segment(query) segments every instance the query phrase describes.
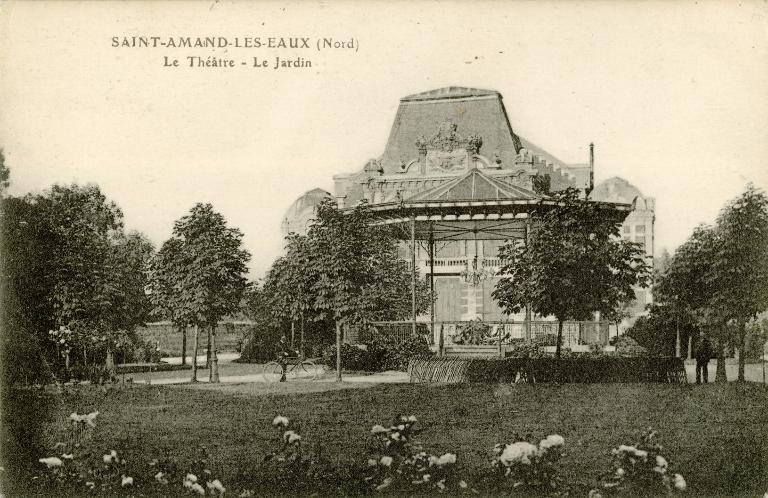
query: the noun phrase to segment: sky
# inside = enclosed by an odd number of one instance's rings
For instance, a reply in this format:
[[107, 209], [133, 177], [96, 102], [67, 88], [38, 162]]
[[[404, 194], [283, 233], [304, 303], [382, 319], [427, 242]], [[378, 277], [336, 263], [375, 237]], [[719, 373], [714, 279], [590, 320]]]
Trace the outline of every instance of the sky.
[[[332, 191], [334, 174], [356, 171], [383, 152], [400, 97], [449, 85], [495, 89], [502, 93], [513, 130], [568, 163], [586, 163], [590, 141], [596, 144], [596, 182], [619, 175], [656, 200], [656, 251], [672, 250], [685, 240], [697, 224], [713, 222], [723, 203], [741, 193], [748, 181], [768, 190], [768, 2], [425, 2], [387, 2], [119, 2], [0, 2], [0, 143], [11, 171], [11, 195], [43, 191], [54, 183], [95, 183], [124, 210], [126, 228], [143, 232], [158, 246], [170, 236], [173, 223], [198, 202], [209, 202], [244, 234], [244, 245], [252, 253], [251, 278], [260, 278], [281, 251], [280, 218], [300, 194], [317, 187]], [[113, 47], [113, 39], [137, 36], [167, 38], [206, 37], [237, 39], [307, 38], [310, 49], [246, 48]], [[235, 60], [236, 67], [186, 67], [186, 56]], [[311, 60], [312, 68], [271, 69], [276, 57]], [[352, 42], [353, 48], [316, 49], [318, 39]], [[253, 67], [253, 57], [268, 61], [270, 68]]]

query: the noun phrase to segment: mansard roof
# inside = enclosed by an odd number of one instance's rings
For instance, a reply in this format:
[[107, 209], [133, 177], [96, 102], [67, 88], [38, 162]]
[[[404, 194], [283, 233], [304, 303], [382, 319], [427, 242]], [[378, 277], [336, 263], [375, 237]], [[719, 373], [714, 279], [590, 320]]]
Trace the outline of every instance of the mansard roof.
[[407, 198], [405, 202], [456, 201], [470, 201], [509, 200], [534, 200], [542, 198], [542, 196], [530, 190], [492, 177], [476, 168], [472, 168], [465, 174], [435, 187], [415, 194]]
[[455, 86], [449, 86], [406, 96], [400, 99], [402, 101], [420, 101], [459, 98], [490, 96], [497, 95], [500, 97], [499, 91]]
[[458, 132], [464, 136], [478, 136], [483, 140], [479, 154], [489, 157], [498, 157], [502, 168], [514, 168], [518, 152], [522, 146], [519, 138], [512, 129], [500, 93], [496, 91], [452, 86], [433, 90], [408, 96], [401, 99], [383, 155], [380, 162], [384, 174], [394, 174], [398, 172], [402, 163], [406, 163], [419, 157], [419, 150], [415, 142], [421, 137], [428, 138], [434, 136], [447, 121], [455, 124]]

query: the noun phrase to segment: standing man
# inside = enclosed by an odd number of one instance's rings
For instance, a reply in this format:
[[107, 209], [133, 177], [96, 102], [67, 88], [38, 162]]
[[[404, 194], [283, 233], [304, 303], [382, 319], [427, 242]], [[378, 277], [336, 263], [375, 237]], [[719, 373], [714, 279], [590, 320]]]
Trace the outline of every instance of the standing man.
[[704, 336], [699, 342], [695, 355], [696, 361], [696, 383], [700, 385], [702, 375], [703, 373], [703, 382], [708, 384], [708, 366], [712, 351], [709, 340]]
[[276, 347], [277, 359], [278, 362], [282, 368], [282, 374], [279, 382], [286, 382], [286, 373], [288, 358], [290, 355], [290, 351], [288, 345], [286, 336], [282, 335]]

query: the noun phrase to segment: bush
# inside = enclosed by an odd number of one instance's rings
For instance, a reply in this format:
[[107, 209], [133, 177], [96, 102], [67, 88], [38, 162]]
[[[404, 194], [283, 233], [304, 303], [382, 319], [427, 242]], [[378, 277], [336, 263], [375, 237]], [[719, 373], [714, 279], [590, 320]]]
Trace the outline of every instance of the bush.
[[502, 359], [489, 358], [475, 359], [440, 358], [424, 358], [413, 361], [408, 370], [415, 381], [444, 382], [508, 383], [515, 382], [570, 382], [587, 383], [610, 382], [649, 382], [676, 383], [685, 381], [683, 361], [678, 358], [625, 358], [605, 355], [589, 357], [590, 353], [583, 353], [583, 357], [563, 357], [559, 359], [551, 357], [531, 358], [514, 357]]
[[636, 340], [631, 337], [625, 335], [619, 337], [616, 341], [616, 354], [623, 357], [644, 357], [648, 356], [648, 350], [644, 347], [639, 345]]
[[[342, 344], [342, 367], [346, 370], [355, 370], [373, 372], [389, 370], [407, 371], [409, 361], [413, 358], [418, 357], [430, 356], [433, 354], [423, 337], [415, 337], [402, 341], [396, 341], [377, 338], [367, 344], [361, 345]], [[323, 362], [330, 366], [334, 366], [336, 361], [336, 346], [332, 345], [326, 348], [323, 354]]]
[[484, 323], [479, 319], [472, 320], [460, 327], [453, 339], [455, 344], [479, 345], [488, 343], [491, 341], [490, 336], [490, 327]]

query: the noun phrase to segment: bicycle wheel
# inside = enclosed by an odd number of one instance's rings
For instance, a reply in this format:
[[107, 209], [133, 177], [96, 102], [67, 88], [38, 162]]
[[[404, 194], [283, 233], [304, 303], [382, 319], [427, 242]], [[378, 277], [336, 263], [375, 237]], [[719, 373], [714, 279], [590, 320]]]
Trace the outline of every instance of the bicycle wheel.
[[303, 360], [297, 368], [296, 370], [296, 374], [303, 379], [313, 381], [318, 379], [319, 375], [319, 369], [322, 368], [318, 366], [313, 362], [309, 360]]
[[277, 361], [273, 361], [264, 365], [262, 372], [262, 377], [265, 382], [277, 382], [281, 379], [283, 371], [282, 367]]

